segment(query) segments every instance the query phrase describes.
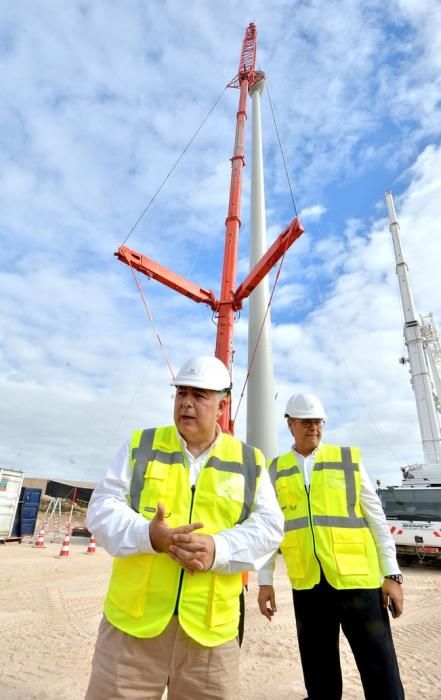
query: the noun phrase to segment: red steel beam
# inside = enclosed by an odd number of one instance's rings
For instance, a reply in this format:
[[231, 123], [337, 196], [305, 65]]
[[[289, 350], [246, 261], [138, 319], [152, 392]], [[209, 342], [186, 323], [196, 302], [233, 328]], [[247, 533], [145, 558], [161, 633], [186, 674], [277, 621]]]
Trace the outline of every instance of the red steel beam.
[[[228, 213], [226, 220], [226, 229], [222, 278], [219, 305], [215, 354], [231, 371], [232, 363], [232, 346], [238, 245], [238, 234], [241, 223], [240, 212], [242, 181], [242, 174], [245, 163], [244, 154], [247, 94], [250, 85], [254, 80], [254, 76], [257, 36], [255, 24], [251, 23], [246, 30], [240, 57], [238, 74], [228, 86], [240, 88], [239, 104], [236, 119], [236, 128], [234, 150], [231, 160], [232, 164]], [[227, 406], [219, 421], [222, 430], [234, 432], [234, 427], [231, 420], [231, 401]]]
[[298, 218], [295, 218], [278, 237], [236, 290], [234, 306], [236, 310], [241, 309], [243, 300], [246, 299], [294, 242], [305, 231]]
[[[234, 312], [233, 305], [235, 296], [238, 246], [238, 234], [241, 223], [240, 214], [242, 179], [242, 173], [245, 162], [244, 157], [245, 128], [246, 118], [246, 105], [248, 89], [248, 81], [245, 79], [241, 81], [239, 103], [236, 121], [236, 131], [234, 153], [231, 159], [232, 165], [228, 212], [226, 220], [226, 229], [222, 278], [217, 325], [217, 330], [215, 354], [231, 371], [232, 361], [232, 344], [234, 320]], [[232, 431], [231, 418], [231, 401], [219, 420], [222, 431]]]
[[121, 246], [114, 255], [122, 262], [169, 287], [198, 303], [204, 303], [211, 307], [216, 312], [218, 308], [218, 303], [212, 290], [206, 290], [196, 285], [185, 278], [172, 271], [149, 258], [125, 246]]

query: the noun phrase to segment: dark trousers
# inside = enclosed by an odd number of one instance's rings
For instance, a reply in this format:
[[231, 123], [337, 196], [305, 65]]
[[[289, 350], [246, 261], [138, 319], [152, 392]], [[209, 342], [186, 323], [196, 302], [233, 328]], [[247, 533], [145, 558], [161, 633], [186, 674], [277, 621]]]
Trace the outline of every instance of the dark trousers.
[[353, 589], [337, 590], [330, 586], [322, 575], [322, 581], [311, 590], [293, 591], [294, 606], [302, 667], [309, 700], [340, 700], [342, 696], [342, 681], [339, 648], [339, 635], [341, 627], [351, 647], [360, 674], [366, 700], [404, 700], [404, 692], [400, 677], [387, 611], [382, 605], [381, 589], [363, 590]]

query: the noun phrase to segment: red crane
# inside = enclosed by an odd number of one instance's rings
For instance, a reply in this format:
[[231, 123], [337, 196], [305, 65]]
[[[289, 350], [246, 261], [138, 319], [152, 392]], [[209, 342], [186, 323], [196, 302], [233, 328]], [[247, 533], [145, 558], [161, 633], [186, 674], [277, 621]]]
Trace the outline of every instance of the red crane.
[[[242, 173], [245, 162], [244, 156], [246, 113], [248, 89], [263, 74], [255, 70], [256, 46], [257, 35], [255, 23], [250, 23], [244, 37], [237, 76], [226, 86], [240, 89], [238, 112], [236, 116], [236, 128], [234, 150], [231, 160], [232, 166], [228, 211], [226, 222], [224, 256], [220, 299], [216, 298], [214, 291], [204, 289], [147, 257], [125, 246], [121, 246], [115, 254], [118, 259], [139, 271], [197, 302], [207, 304], [218, 317], [215, 355], [231, 370], [233, 329], [235, 312], [241, 309], [244, 301], [304, 230], [297, 216], [282, 232], [240, 285], [236, 288], [237, 255], [238, 251], [238, 235], [241, 224], [240, 213]], [[231, 417], [231, 402], [223, 414], [220, 421], [222, 430], [233, 432], [234, 426]]]

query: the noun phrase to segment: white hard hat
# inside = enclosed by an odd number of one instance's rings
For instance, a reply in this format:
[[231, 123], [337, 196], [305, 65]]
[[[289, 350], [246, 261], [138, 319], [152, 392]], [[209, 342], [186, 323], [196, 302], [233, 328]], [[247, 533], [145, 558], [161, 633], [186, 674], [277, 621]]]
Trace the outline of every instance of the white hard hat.
[[230, 375], [226, 367], [221, 360], [213, 356], [197, 356], [187, 361], [180, 370], [172, 382], [173, 386], [185, 386], [218, 391], [227, 391], [231, 389], [231, 380]]
[[294, 395], [288, 400], [285, 411], [285, 417], [298, 418], [313, 418], [326, 420], [326, 415], [321, 401], [312, 393], [300, 393]]

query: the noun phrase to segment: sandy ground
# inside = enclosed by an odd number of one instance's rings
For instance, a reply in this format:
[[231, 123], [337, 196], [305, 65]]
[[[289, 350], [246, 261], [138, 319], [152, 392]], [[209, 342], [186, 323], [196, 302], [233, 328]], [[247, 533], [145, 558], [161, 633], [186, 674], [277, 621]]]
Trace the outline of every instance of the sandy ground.
[[[94, 555], [86, 555], [88, 539], [72, 538], [69, 558], [57, 559], [61, 544], [50, 543], [43, 549], [35, 549], [29, 544], [8, 543], [0, 546], [0, 699], [5, 700], [80, 700], [84, 696], [97, 629], [112, 559], [99, 547]], [[295, 635], [290, 588], [285, 574], [283, 562], [279, 556], [276, 580], [278, 611], [276, 618], [269, 624], [258, 612], [256, 602], [257, 588], [255, 575], [251, 574], [247, 603], [246, 635], [241, 654], [242, 700], [300, 700], [305, 697]], [[393, 622], [393, 629], [407, 700], [439, 700], [441, 696], [441, 666], [439, 652], [441, 644], [441, 568], [416, 566], [404, 570], [406, 606], [403, 617]], [[345, 700], [361, 700], [363, 696], [356, 668], [345, 639], [341, 642]]]

